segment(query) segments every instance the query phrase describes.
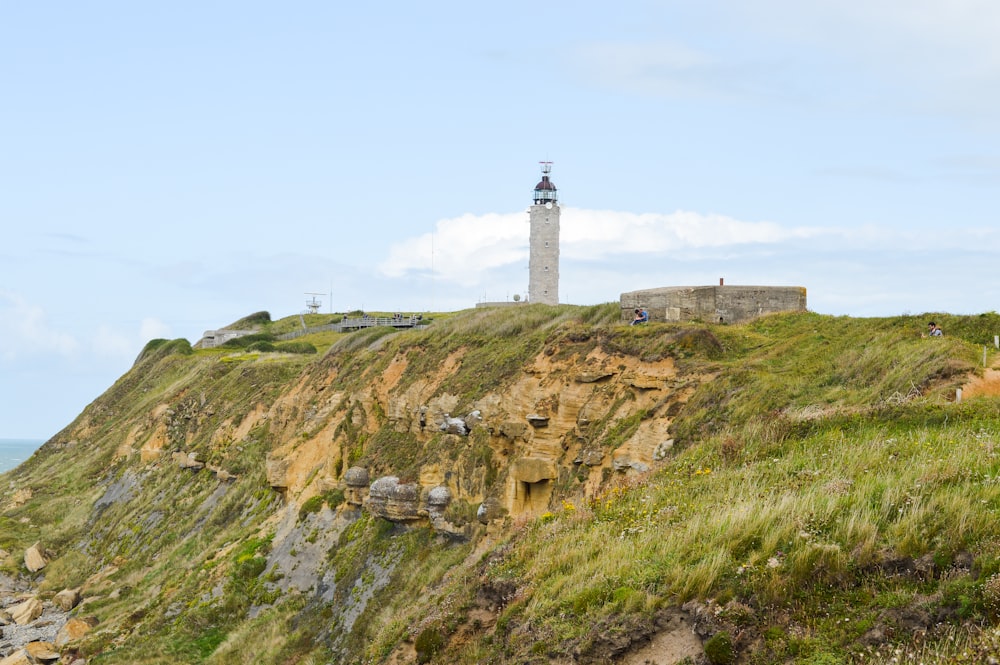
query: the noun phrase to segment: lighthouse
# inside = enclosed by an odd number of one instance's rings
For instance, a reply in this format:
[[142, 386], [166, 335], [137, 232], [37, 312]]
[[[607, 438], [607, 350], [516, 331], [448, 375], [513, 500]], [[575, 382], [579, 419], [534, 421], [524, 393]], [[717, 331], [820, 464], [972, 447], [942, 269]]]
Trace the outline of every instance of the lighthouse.
[[560, 210], [557, 199], [557, 190], [549, 175], [552, 167], [552, 162], [540, 162], [542, 175], [542, 179], [535, 187], [533, 195], [533, 203], [529, 211], [530, 232], [529, 241], [529, 302], [534, 303], [554, 305], [558, 304], [559, 260], [559, 234]]

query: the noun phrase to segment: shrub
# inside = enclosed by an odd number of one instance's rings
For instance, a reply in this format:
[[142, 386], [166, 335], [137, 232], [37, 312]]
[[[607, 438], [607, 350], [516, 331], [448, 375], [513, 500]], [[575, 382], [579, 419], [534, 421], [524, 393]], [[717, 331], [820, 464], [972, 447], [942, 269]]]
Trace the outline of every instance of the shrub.
[[415, 643], [415, 647], [417, 656], [417, 662], [422, 664], [430, 662], [434, 655], [441, 650], [444, 645], [444, 639], [435, 628], [425, 628], [418, 636]]
[[726, 631], [720, 631], [707, 640], [704, 645], [705, 653], [708, 660], [712, 665], [729, 665], [735, 662], [735, 653], [731, 637]]
[[267, 333], [253, 333], [255, 334], [246, 335], [228, 340], [222, 346], [226, 348], [248, 348], [258, 342], [269, 342], [273, 343], [275, 339], [274, 335]]
[[308, 515], [319, 511], [324, 503], [324, 499], [323, 495], [315, 495], [303, 503], [299, 510], [298, 517], [299, 521], [303, 519]]
[[249, 344], [246, 348], [247, 351], [267, 352], [275, 351], [276, 349], [275, 345], [268, 341], [261, 340]]
[[316, 347], [311, 343], [304, 341], [289, 341], [274, 345], [273, 350], [287, 353], [306, 354], [313, 354], [317, 353]]
[[231, 324], [225, 327], [225, 329], [233, 329], [237, 330], [257, 327], [271, 322], [271, 317], [268, 311], [260, 311], [246, 316]]

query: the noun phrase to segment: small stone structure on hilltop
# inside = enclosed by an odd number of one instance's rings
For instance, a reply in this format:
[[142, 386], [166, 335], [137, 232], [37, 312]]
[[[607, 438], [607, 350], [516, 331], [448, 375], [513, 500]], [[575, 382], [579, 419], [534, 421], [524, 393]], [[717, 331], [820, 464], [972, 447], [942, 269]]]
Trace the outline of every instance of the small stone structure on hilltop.
[[697, 286], [663, 287], [622, 293], [620, 299], [622, 320], [632, 321], [636, 308], [642, 308], [648, 311], [650, 320], [675, 322], [696, 320], [719, 323], [737, 323], [751, 320], [761, 315], [782, 312], [806, 312], [806, 288], [796, 286], [756, 286], [726, 285], [720, 280], [719, 286]]

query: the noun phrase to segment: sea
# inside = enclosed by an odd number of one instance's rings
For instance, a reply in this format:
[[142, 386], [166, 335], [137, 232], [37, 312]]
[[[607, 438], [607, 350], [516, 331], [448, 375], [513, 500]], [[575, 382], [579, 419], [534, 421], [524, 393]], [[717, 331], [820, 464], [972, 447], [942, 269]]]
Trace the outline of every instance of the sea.
[[43, 440], [27, 439], [0, 439], [0, 474], [14, 468], [29, 458], [35, 450], [39, 448], [44, 442]]

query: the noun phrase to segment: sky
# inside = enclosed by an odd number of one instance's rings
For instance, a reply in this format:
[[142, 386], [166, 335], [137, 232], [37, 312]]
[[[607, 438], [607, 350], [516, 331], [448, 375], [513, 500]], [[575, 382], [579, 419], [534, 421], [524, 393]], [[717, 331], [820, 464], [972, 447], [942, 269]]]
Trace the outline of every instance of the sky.
[[550, 161], [561, 207], [560, 301], [579, 305], [617, 301], [621, 292], [664, 286], [726, 284], [805, 286], [811, 311], [857, 317], [995, 311], [1000, 300], [998, 211], [1000, 199], [1000, 4], [990, 0], [701, 0], [367, 3], [230, 1], [152, 3], [55, 1], [42, 3], [0, 2], [0, 437], [45, 439], [56, 434], [129, 368], [148, 339], [190, 339], [263, 309], [276, 319], [302, 312], [310, 293], [321, 293], [322, 310], [451, 311], [527, 293], [528, 209], [541, 161]]

